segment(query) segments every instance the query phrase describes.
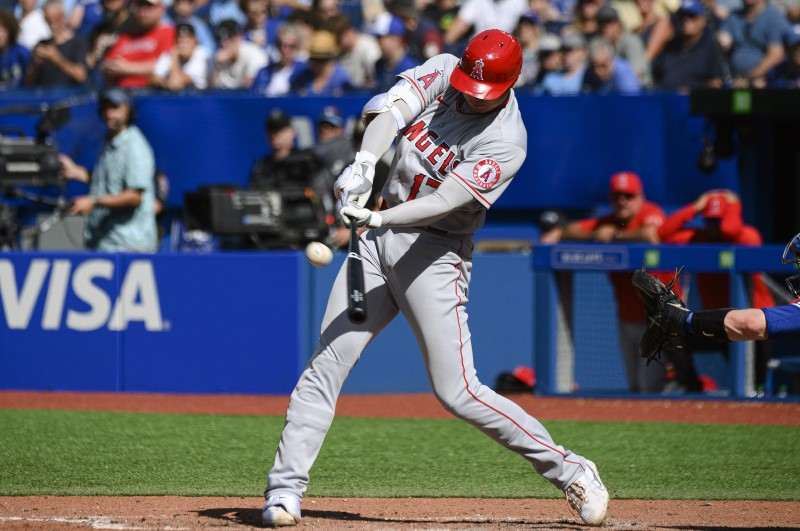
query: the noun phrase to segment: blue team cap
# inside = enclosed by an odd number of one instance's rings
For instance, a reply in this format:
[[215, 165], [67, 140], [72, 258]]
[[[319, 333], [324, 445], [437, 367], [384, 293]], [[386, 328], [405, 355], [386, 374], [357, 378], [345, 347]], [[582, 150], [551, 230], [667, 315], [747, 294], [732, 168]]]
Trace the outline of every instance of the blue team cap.
[[318, 118], [318, 124], [328, 124], [332, 125], [336, 127], [343, 127], [344, 123], [343, 119], [340, 112], [337, 107], [331, 105], [324, 108]]
[[403, 21], [399, 18], [387, 12], [384, 12], [379, 15], [369, 27], [369, 32], [374, 36], [378, 37], [394, 35], [395, 36], [404, 36], [406, 30]]
[[682, 0], [678, 9], [678, 13], [685, 13], [694, 16], [700, 16], [705, 14], [705, 10], [703, 4], [698, 0]]

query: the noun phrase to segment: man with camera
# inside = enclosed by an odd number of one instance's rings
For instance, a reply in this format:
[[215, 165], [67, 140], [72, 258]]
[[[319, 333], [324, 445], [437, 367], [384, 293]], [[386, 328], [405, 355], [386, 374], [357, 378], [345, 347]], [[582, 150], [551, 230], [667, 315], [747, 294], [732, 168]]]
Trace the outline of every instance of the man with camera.
[[71, 214], [86, 215], [85, 240], [87, 249], [110, 252], [154, 252], [157, 248], [157, 235], [154, 208], [154, 158], [152, 149], [142, 133], [132, 122], [133, 106], [129, 97], [122, 89], [111, 89], [102, 94], [99, 101], [99, 112], [108, 129], [105, 143], [91, 176], [86, 168], [78, 165], [65, 155], [60, 156], [66, 178], [88, 183], [90, 187], [89, 194], [75, 198], [69, 210]]

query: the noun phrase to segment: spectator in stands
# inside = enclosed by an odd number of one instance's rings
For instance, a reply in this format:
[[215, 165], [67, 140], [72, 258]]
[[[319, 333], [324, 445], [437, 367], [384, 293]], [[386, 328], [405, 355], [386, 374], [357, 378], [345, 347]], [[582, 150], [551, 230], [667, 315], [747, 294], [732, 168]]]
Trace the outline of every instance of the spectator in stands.
[[44, 16], [43, 12], [39, 7], [38, 0], [19, 0], [18, 4], [19, 8], [19, 24], [18, 43], [30, 50], [41, 40], [53, 38]]
[[323, 165], [330, 173], [332, 179], [328, 188], [332, 194], [334, 180], [338, 177], [343, 169], [353, 160], [355, 153], [350, 139], [345, 133], [344, 120], [338, 108], [334, 106], [326, 106], [318, 118], [317, 123], [317, 143], [312, 149], [315, 155], [319, 158]]
[[125, 88], [140, 88], [150, 86], [156, 62], [163, 53], [168, 52], [173, 48], [175, 37], [173, 26], [160, 23], [165, 11], [162, 0], [134, 0], [131, 27], [124, 29], [103, 60], [101, 68], [109, 84]]
[[26, 82], [28, 86], [47, 87], [55, 87], [81, 85], [85, 83], [88, 77], [86, 62], [87, 44], [83, 39], [77, 36], [67, 27], [63, 4], [62, 0], [47, 0], [43, 8], [45, 17], [53, 37], [39, 42], [35, 47], [32, 54], [32, 61], [28, 70]]
[[451, 42], [447, 42], [444, 38], [457, 17], [460, 6], [458, 0], [434, 0], [424, 8], [423, 17], [433, 23], [438, 29], [439, 33], [443, 36], [444, 46], [444, 51], [460, 56], [468, 41], [469, 35], [466, 31], [461, 38], [457, 38]]
[[582, 34], [586, 42], [590, 42], [601, 34], [597, 18], [597, 15], [600, 9], [604, 4], [604, 0], [577, 0], [573, 19], [573, 24], [568, 27], [569, 31], [576, 32]]
[[0, 9], [0, 89], [11, 89], [20, 87], [25, 79], [25, 74], [30, 58], [30, 52], [24, 47], [17, 43], [19, 28], [17, 21], [11, 13]]
[[444, 48], [443, 36], [439, 31], [437, 25], [426, 18], [420, 16], [415, 0], [393, 0], [386, 5], [390, 13], [402, 20], [406, 30], [405, 36], [409, 55], [419, 62], [423, 62], [428, 59], [443, 52]]
[[653, 66], [655, 84], [662, 89], [686, 91], [691, 88], [706, 86], [720, 88], [727, 77], [724, 55], [713, 33], [708, 29], [705, 10], [699, 0], [683, 0], [675, 16], [679, 26], [676, 36], [659, 56]]
[[528, 2], [524, 0], [465, 0], [462, 4], [457, 15], [444, 35], [445, 44], [450, 45], [466, 37], [471, 27], [473, 35], [487, 29], [496, 28], [511, 33], [516, 27], [520, 16], [529, 9]]
[[538, 56], [538, 71], [533, 83], [533, 88], [536, 92], [543, 90], [543, 81], [549, 75], [561, 72], [563, 67], [562, 42], [558, 36], [550, 34], [544, 34], [539, 41]]
[[521, 73], [517, 81], [516, 86], [529, 86], [535, 84], [539, 70], [539, 60], [538, 56], [539, 48], [539, 42], [542, 31], [538, 15], [531, 10], [521, 16], [516, 29], [514, 33], [522, 48], [523, 61]]
[[375, 88], [376, 92], [385, 92], [397, 82], [397, 76], [403, 72], [418, 65], [417, 61], [408, 54], [405, 38], [406, 33], [404, 24], [401, 19], [389, 13], [382, 13], [374, 22], [370, 28], [371, 33], [377, 38], [381, 51], [381, 57], [377, 62], [375, 67], [376, 73], [376, 83]]
[[782, 41], [788, 25], [786, 19], [778, 9], [764, 0], [744, 0], [744, 9], [730, 15], [723, 24], [720, 33], [720, 41], [724, 49], [730, 51], [730, 62], [735, 86], [764, 87], [766, 76], [770, 70], [782, 62], [785, 56]]
[[331, 232], [330, 237], [336, 247], [342, 247], [346, 245], [349, 239], [349, 230], [337, 221], [338, 216], [335, 207], [335, 198], [333, 194], [333, 186], [336, 179], [347, 165], [351, 163], [355, 156], [354, 148], [350, 138], [345, 134], [344, 121], [338, 109], [333, 106], [326, 106], [317, 121], [318, 141], [312, 150], [320, 164], [320, 168], [315, 177], [314, 188], [321, 199], [326, 213], [326, 220]]
[[[540, 240], [544, 243], [556, 243], [563, 240], [593, 241], [602, 243], [621, 242], [639, 242], [658, 243], [658, 231], [665, 218], [664, 213], [659, 206], [645, 199], [642, 183], [638, 175], [632, 172], [620, 172], [613, 175], [610, 182], [610, 199], [612, 212], [606, 216], [590, 218], [570, 223], [563, 227], [556, 227], [543, 234]], [[656, 363], [647, 364], [639, 353], [639, 342], [646, 328], [646, 318], [644, 309], [631, 283], [632, 272], [614, 272], [609, 274], [617, 303], [619, 344], [622, 351], [629, 390], [633, 392], [661, 392], [666, 382], [665, 367]]]
[[173, 0], [169, 15], [172, 24], [176, 26], [180, 24], [189, 24], [193, 27], [198, 44], [210, 53], [213, 53], [216, 49], [216, 45], [213, 34], [207, 23], [195, 14], [195, 0]]
[[635, 73], [628, 63], [623, 59], [616, 57], [614, 49], [610, 44], [602, 39], [596, 39], [589, 45], [589, 65], [584, 74], [582, 81], [582, 91], [587, 92], [604, 94], [608, 93], [635, 94], [639, 92], [640, 85]]
[[128, 95], [118, 87], [102, 93], [99, 103], [101, 116], [108, 129], [104, 145], [91, 176], [86, 169], [78, 165], [65, 155], [60, 156], [65, 178], [90, 183], [89, 195], [75, 197], [69, 213], [87, 216], [85, 231], [85, 242], [88, 249], [111, 252], [155, 252], [157, 248], [157, 234], [154, 207], [154, 177], [155, 169], [153, 151], [141, 131], [132, 123], [133, 107]]
[[570, 33], [565, 35], [562, 44], [563, 67], [562, 71], [550, 73], [543, 79], [542, 88], [543, 92], [552, 95], [575, 95], [580, 93], [581, 85], [586, 67], [586, 47], [583, 38], [580, 34]]
[[271, 150], [270, 154], [255, 162], [250, 172], [250, 187], [256, 189], [276, 189], [286, 186], [308, 186], [312, 184], [312, 179], [319, 167], [317, 162], [312, 153], [308, 151], [301, 151], [294, 148], [296, 133], [291, 123], [291, 119], [282, 111], [278, 109], [273, 109], [268, 116], [265, 125], [269, 145]]
[[640, 38], [636, 35], [625, 30], [619, 17], [617, 10], [607, 4], [598, 11], [597, 18], [601, 36], [614, 47], [617, 57], [625, 60], [633, 69], [641, 85], [649, 85], [651, 81], [649, 64], [646, 58], [644, 47]]
[[339, 96], [349, 91], [352, 86], [347, 73], [335, 58], [339, 55], [335, 37], [331, 32], [319, 30], [313, 34], [309, 51], [309, 62], [307, 68], [300, 72], [292, 82], [291, 92], [299, 95], [320, 96]]
[[638, 9], [641, 20], [640, 24], [636, 27], [635, 32], [641, 40], [645, 49], [645, 58], [651, 64], [664, 48], [669, 40], [673, 37], [674, 33], [669, 16], [669, 10], [664, 13], [660, 12], [657, 8], [657, 0], [636, 0], [636, 4]]
[[354, 88], [365, 88], [375, 86], [375, 65], [381, 56], [381, 50], [376, 38], [366, 33], [361, 32], [353, 26], [347, 17], [338, 17], [331, 27], [338, 40], [338, 44], [341, 51], [339, 62], [347, 73]]
[[339, 0], [312, 0], [310, 12], [313, 18], [313, 24], [316, 29], [327, 29], [326, 26], [329, 21], [343, 15], [340, 9]]
[[[762, 246], [762, 237], [754, 227], [744, 224], [741, 214], [741, 204], [738, 197], [731, 190], [713, 190], [703, 194], [695, 201], [670, 215], [659, 229], [659, 237], [664, 243], [677, 244], [693, 244], [716, 243], [751, 246]], [[730, 279], [726, 273], [696, 273], [696, 279], [701, 302], [704, 308], [722, 308], [731, 306], [730, 295]], [[776, 304], [760, 273], [753, 273], [750, 278], [750, 305], [759, 308], [771, 307]], [[757, 380], [762, 382], [766, 362], [769, 357], [768, 350], [759, 349], [756, 354], [756, 366]], [[687, 226], [691, 220], [699, 215], [702, 219], [702, 227], [698, 229]]]
[[212, 86], [216, 88], [233, 89], [250, 88], [256, 75], [260, 69], [267, 65], [268, 59], [265, 51], [257, 45], [243, 40], [242, 29], [236, 21], [230, 19], [222, 22], [217, 29], [217, 34], [219, 47], [214, 57], [214, 61], [212, 77]]
[[307, 68], [307, 63], [297, 58], [300, 42], [300, 38], [296, 25], [287, 23], [278, 29], [278, 37], [277, 44], [279, 56], [278, 60], [271, 63], [258, 71], [252, 86], [252, 91], [258, 94], [270, 97], [283, 96], [289, 93], [292, 80]]
[[769, 86], [775, 88], [800, 88], [800, 26], [796, 26], [791, 29], [785, 38], [786, 52], [786, 59], [769, 73], [768, 80]]
[[101, 0], [102, 18], [100, 22], [87, 29], [82, 25], [80, 32], [89, 35], [89, 52], [87, 56], [87, 64], [91, 70], [99, 64], [111, 48], [117, 41], [123, 28], [130, 25], [130, 14], [126, 0]]
[[255, 44], [261, 48], [266, 49], [275, 45], [278, 29], [281, 23], [280, 21], [269, 16], [269, 0], [240, 0], [240, 5], [242, 10], [245, 14], [247, 20], [244, 26], [244, 39]]
[[171, 51], [163, 54], [155, 64], [153, 85], [173, 91], [180, 91], [188, 88], [205, 89], [208, 85], [210, 52], [198, 44], [194, 26], [186, 23], [176, 25], [175, 45]]

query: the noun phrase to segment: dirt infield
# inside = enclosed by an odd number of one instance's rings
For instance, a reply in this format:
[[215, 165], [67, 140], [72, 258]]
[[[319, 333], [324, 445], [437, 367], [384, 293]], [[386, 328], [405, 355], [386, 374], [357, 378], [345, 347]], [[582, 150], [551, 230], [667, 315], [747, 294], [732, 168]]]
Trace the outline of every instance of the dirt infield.
[[[0, 497], [0, 529], [227, 529], [259, 526], [261, 498], [142, 497], [45, 497]], [[571, 529], [579, 527], [579, 519], [570, 513], [564, 500], [513, 499], [421, 499], [309, 498], [304, 501], [304, 518], [299, 528], [348, 529]], [[527, 395], [513, 397], [522, 407], [542, 420], [643, 421], [670, 422], [800, 425], [800, 404], [782, 404], [720, 401], [658, 400], [612, 400], [532, 397]], [[617, 529], [800, 529], [800, 502], [730, 501], [684, 501], [612, 500], [606, 527]], [[288, 397], [248, 396], [170, 395], [98, 393], [61, 393], [0, 392], [0, 408], [21, 408], [250, 415], [283, 415]], [[406, 395], [343, 396], [336, 411], [342, 416], [439, 418], [449, 416], [430, 394]]]
[[[260, 526], [260, 498], [114, 497], [41, 497], [37, 498], [0, 498], [0, 529], [16, 528], [77, 529], [234, 529]], [[566, 502], [560, 500], [446, 499], [378, 499], [308, 498], [304, 504], [304, 517], [299, 528], [339, 529], [573, 529], [581, 527], [578, 519], [568, 511]], [[797, 504], [788, 502], [733, 502], [612, 500], [606, 528], [631, 530], [660, 529], [718, 529], [722, 528], [763, 529], [789, 528], [800, 525], [800, 515]]]

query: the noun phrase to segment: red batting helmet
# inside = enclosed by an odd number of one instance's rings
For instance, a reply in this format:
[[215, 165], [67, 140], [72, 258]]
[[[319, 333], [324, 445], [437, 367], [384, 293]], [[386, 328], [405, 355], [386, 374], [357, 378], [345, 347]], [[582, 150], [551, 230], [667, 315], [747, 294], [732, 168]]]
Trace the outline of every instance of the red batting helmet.
[[519, 43], [512, 35], [498, 29], [489, 29], [478, 34], [470, 40], [457, 67], [450, 76], [450, 84], [459, 91], [479, 99], [488, 100], [496, 99], [503, 95], [505, 91], [514, 85], [520, 73], [522, 65], [522, 51]]

